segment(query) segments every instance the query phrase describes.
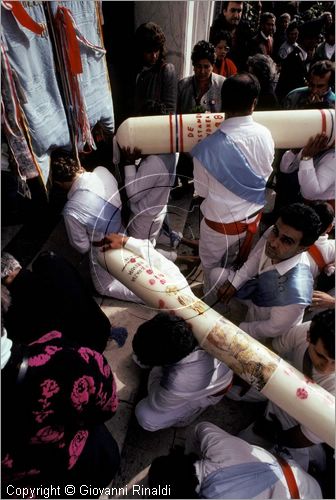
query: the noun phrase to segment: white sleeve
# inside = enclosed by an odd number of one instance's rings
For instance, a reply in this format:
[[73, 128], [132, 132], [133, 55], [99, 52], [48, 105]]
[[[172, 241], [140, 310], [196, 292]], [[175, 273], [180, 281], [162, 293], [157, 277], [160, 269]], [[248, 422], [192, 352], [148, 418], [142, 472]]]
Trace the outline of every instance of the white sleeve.
[[69, 215], [64, 216], [64, 221], [69, 241], [72, 247], [73, 247], [78, 251], [83, 254], [89, 251], [90, 247], [90, 241], [85, 226], [78, 221], [73, 217]]
[[289, 150], [284, 153], [284, 154], [281, 160], [280, 165], [280, 171], [284, 173], [288, 173], [288, 174], [298, 170], [299, 166], [299, 155], [296, 154], [291, 151], [293, 150]]
[[208, 176], [206, 170], [203, 166], [201, 162], [196, 158], [194, 158], [193, 161], [194, 169], [193, 173], [194, 177], [194, 185], [196, 194], [205, 199], [208, 195]]
[[240, 323], [239, 327], [244, 331], [256, 339], [275, 337], [281, 336], [285, 332], [289, 330], [292, 326], [301, 323], [305, 309], [304, 305], [292, 304], [287, 306], [271, 307], [271, 314], [269, 319], [265, 320], [246, 322]]
[[333, 165], [329, 156], [325, 158], [322, 158], [321, 163], [316, 169], [314, 166], [313, 159], [300, 162], [298, 177], [301, 192], [303, 197], [312, 200], [320, 199], [320, 196], [333, 185], [334, 181]]

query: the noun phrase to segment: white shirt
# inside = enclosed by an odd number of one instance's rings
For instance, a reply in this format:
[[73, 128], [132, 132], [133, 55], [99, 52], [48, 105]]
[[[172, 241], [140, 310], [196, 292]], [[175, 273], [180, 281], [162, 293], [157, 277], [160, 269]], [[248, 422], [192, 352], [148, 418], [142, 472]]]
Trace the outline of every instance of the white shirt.
[[[254, 204], [241, 198], [230, 191], [212, 176], [204, 167], [200, 161], [194, 158], [194, 180], [195, 190], [198, 195], [205, 199], [201, 205], [201, 210], [205, 218], [214, 221], [227, 223], [228, 222], [244, 220], [263, 207], [258, 204]], [[252, 115], [249, 116], [230, 118], [226, 120], [220, 125], [219, 130], [228, 135], [233, 141], [246, 158], [253, 171], [267, 180], [272, 171], [272, 164], [274, 156], [274, 142], [270, 133], [267, 128], [253, 121]], [[217, 154], [222, 154], [219, 150]]]
[[[311, 322], [306, 322], [290, 329], [288, 332], [272, 341], [274, 350], [282, 357], [284, 357], [291, 364], [300, 371], [303, 372], [303, 362], [305, 353], [308, 347], [307, 335]], [[335, 391], [335, 373], [329, 374], [324, 374], [320, 373], [312, 366], [312, 379], [318, 384], [333, 395]], [[296, 420], [272, 402], [268, 402], [267, 412], [275, 413], [281, 423], [284, 431], [299, 424]], [[321, 443], [321, 439], [313, 433], [307, 428], [301, 424], [300, 427], [303, 434], [313, 443]]]
[[294, 49], [296, 47], [298, 47], [298, 45], [296, 41], [294, 44], [291, 44], [287, 41], [285, 41], [280, 47], [278, 53], [278, 54], [281, 59], [285, 59]]
[[[335, 263], [335, 239], [329, 239], [327, 234], [320, 236], [314, 245], [319, 249], [325, 261], [326, 265]], [[311, 255], [307, 251], [307, 254], [309, 261], [312, 274], [315, 280], [321, 272], [317, 264]]]
[[[301, 323], [306, 305], [300, 304], [292, 304], [284, 306], [264, 307], [256, 306], [252, 301], [248, 300], [248, 312], [245, 321], [238, 326], [253, 337], [257, 339], [267, 338], [282, 335], [284, 331], [288, 331], [292, 326]], [[265, 246], [268, 235], [273, 228], [269, 228], [263, 235], [255, 247], [251, 252], [248, 259], [242, 267], [237, 271], [230, 271], [228, 279], [238, 291], [248, 280], [267, 271], [275, 269], [282, 276], [300, 263], [306, 264], [309, 267], [309, 261], [306, 252], [301, 253], [291, 258], [276, 264], [272, 264], [271, 260], [266, 257], [265, 252]]]
[[[86, 172], [80, 175], [74, 182], [67, 196], [69, 201], [78, 189], [86, 189], [97, 194], [103, 199], [110, 202], [115, 206], [121, 209], [121, 201], [117, 182], [113, 175], [104, 167], [99, 166], [92, 172]], [[104, 234], [100, 233], [87, 227], [81, 223], [74, 217], [70, 215], [65, 215], [64, 220], [70, 244], [81, 253], [85, 253], [89, 251], [92, 241], [98, 241], [104, 237]], [[83, 192], [83, 204], [85, 207], [85, 192]]]
[[334, 184], [335, 170], [335, 151], [331, 148], [327, 153], [314, 164], [313, 158], [305, 161], [301, 160], [302, 150], [297, 156], [290, 150], [285, 153], [280, 164], [280, 170], [285, 173], [290, 173], [296, 171], [298, 168], [298, 179], [300, 186], [300, 190], [303, 197], [308, 200], [331, 200], [335, 198], [335, 188]]
[[[196, 474], [201, 486], [201, 484], [209, 474], [216, 471], [233, 465], [260, 462], [272, 464], [277, 464], [277, 459], [270, 453], [260, 447], [251, 445], [245, 441], [237, 437], [233, 436], [211, 423], [207, 422], [202, 422], [195, 427], [195, 436], [199, 444], [202, 456], [202, 459], [195, 463]], [[295, 462], [288, 460], [296, 480], [300, 494], [300, 498], [318, 499], [323, 497], [318, 482], [299, 467]], [[279, 479], [272, 487], [268, 488], [253, 498], [265, 499], [270, 498], [286, 499], [291, 498], [285, 478], [279, 466]], [[241, 498], [251, 498], [248, 484], [246, 484], [246, 494]], [[255, 481], [259, 480], [255, 477]]]

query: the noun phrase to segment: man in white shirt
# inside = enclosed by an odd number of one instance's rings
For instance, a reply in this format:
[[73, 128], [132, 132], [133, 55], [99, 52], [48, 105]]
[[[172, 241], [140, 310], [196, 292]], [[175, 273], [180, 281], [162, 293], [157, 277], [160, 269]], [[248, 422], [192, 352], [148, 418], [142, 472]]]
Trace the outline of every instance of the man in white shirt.
[[117, 299], [141, 302], [132, 292], [100, 266], [97, 260], [98, 249], [92, 244], [102, 239], [106, 234], [114, 232], [125, 232], [121, 219], [121, 202], [117, 182], [113, 175], [104, 167], [98, 167], [92, 172], [86, 172], [72, 157], [63, 155], [54, 158], [52, 165], [53, 181], [67, 191], [68, 200], [63, 210], [63, 216], [70, 244], [79, 252], [83, 254], [90, 252], [90, 267], [92, 280], [95, 288], [99, 294], [113, 297]]
[[250, 445], [245, 441], [228, 433], [224, 430], [209, 422], [201, 422], [194, 429], [192, 453], [185, 455], [180, 447], [173, 449], [168, 456], [162, 456], [155, 459], [150, 467], [148, 475], [148, 483], [151, 488], [169, 485], [170, 491], [170, 498], [191, 498], [230, 499], [234, 498], [249, 499], [268, 499], [272, 498], [283, 499], [297, 498], [316, 499], [323, 498], [318, 482], [303, 470], [291, 459], [275, 456], [262, 448]]
[[248, 312], [244, 322], [240, 323], [239, 327], [253, 337], [260, 340], [270, 337], [276, 337], [302, 321], [305, 308], [311, 303], [313, 287], [313, 280], [306, 251], [318, 238], [321, 225], [319, 217], [311, 207], [297, 203], [284, 208], [274, 226], [265, 232], [253, 250], [244, 265], [237, 271], [230, 269], [213, 269], [210, 277], [211, 285], [222, 301], [227, 304], [235, 294], [239, 300], [247, 301]]
[[[272, 340], [273, 350], [283, 357], [297, 369], [334, 396], [335, 388], [335, 318], [334, 311], [328, 310], [316, 315], [313, 320], [294, 327], [282, 336]], [[320, 438], [272, 402], [270, 400], [266, 409], [265, 416], [253, 425], [253, 432], [260, 435], [271, 443], [277, 444], [287, 448], [293, 458], [304, 470], [308, 470], [309, 462], [313, 462], [315, 467], [321, 470], [325, 469], [325, 459]], [[255, 442], [249, 427], [240, 433], [240, 437]], [[333, 405], [333, 397], [330, 401], [326, 400], [325, 404]]]
[[186, 426], [209, 406], [218, 403], [231, 385], [233, 374], [226, 364], [216, 359], [210, 354], [199, 347], [190, 327], [186, 321], [179, 317], [162, 312], [140, 326], [133, 339], [133, 349], [136, 357], [135, 361], [152, 369], [149, 376], [148, 385], [148, 396], [140, 401], [135, 408], [135, 414], [140, 425], [149, 432], [173, 426]]
[[237, 259], [242, 263], [248, 254], [253, 234], [259, 221], [260, 213], [265, 203], [265, 192], [266, 182], [272, 171], [272, 163], [274, 155], [274, 142], [268, 129], [254, 122], [251, 116], [256, 104], [260, 89], [257, 79], [252, 74], [242, 73], [226, 79], [222, 87], [222, 108], [225, 113], [225, 119], [216, 132], [205, 139], [194, 148], [191, 153], [194, 158], [194, 177], [196, 194], [205, 199], [200, 206], [204, 218], [201, 223], [199, 250], [204, 276], [204, 288], [206, 293], [209, 289], [209, 274], [212, 269], [221, 265], [224, 258], [227, 266]]

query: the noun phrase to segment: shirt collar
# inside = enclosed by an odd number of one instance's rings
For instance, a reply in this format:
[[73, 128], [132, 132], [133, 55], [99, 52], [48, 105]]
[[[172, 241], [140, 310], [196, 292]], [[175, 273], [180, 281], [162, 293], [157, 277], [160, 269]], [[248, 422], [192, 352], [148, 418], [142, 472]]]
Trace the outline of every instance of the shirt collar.
[[261, 36], [266, 40], [270, 40], [271, 38], [271, 36], [267, 36], [262, 32], [264, 31], [260, 31]]
[[[282, 276], [288, 272], [291, 269], [300, 263], [305, 263], [309, 266], [309, 262], [307, 261], [306, 252], [301, 253], [296, 255], [291, 258], [272, 265], [263, 267], [263, 272], [267, 269], [274, 269]], [[260, 260], [260, 266], [267, 261], [272, 262], [267, 257], [265, 253], [265, 246], [264, 246]], [[261, 271], [260, 267], [259, 268]]]
[[225, 126], [225, 128], [228, 126], [235, 128], [240, 126], [241, 125], [246, 124], [253, 123], [253, 119], [251, 114], [246, 116], [241, 116], [229, 118], [224, 120], [219, 127], [220, 129]]

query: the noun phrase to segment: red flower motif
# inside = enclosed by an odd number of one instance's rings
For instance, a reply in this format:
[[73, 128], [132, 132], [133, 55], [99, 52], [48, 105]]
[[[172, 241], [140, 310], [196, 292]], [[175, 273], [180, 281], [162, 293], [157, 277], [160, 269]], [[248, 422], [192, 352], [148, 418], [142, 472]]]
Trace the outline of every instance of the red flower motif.
[[88, 404], [90, 395], [94, 393], [95, 389], [94, 380], [92, 377], [87, 376], [83, 376], [76, 380], [73, 386], [71, 397], [74, 407], [78, 410], [82, 410], [83, 405]]
[[59, 392], [60, 389], [58, 385], [55, 380], [50, 379], [46, 379], [41, 385], [42, 391], [42, 396], [46, 398], [50, 398], [51, 397], [55, 394]]
[[146, 272], [148, 274], [153, 274], [153, 270], [149, 269], [147, 269]]
[[296, 392], [296, 395], [298, 398], [303, 400], [308, 398], [308, 393], [306, 389], [304, 388], [298, 388]]
[[150, 285], [154, 285], [156, 283], [155, 279], [150, 279], [149, 282]]
[[165, 303], [161, 298], [159, 301], [159, 308], [162, 309], [165, 307]]
[[130, 261], [131, 263], [135, 263], [136, 261], [136, 259], [135, 258], [131, 258]]
[[164, 285], [166, 282], [166, 280], [162, 279], [161, 278], [160, 283]]
[[76, 433], [69, 446], [69, 462], [68, 469], [71, 469], [76, 463], [84, 448], [87, 439], [89, 434], [87, 430], [81, 430]]

